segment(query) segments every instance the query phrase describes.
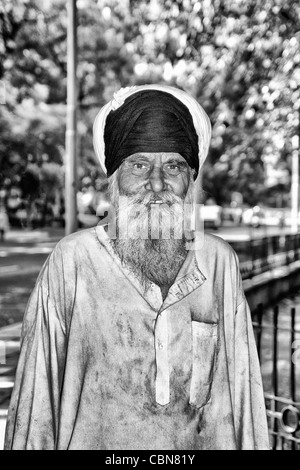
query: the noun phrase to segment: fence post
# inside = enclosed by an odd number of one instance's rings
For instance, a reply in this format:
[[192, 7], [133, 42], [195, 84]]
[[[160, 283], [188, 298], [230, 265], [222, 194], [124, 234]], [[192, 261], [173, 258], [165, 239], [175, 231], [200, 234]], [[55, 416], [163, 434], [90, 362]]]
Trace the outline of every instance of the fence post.
[[[278, 346], [278, 317], [279, 309], [278, 305], [274, 307], [273, 314], [273, 358], [272, 382], [273, 394], [275, 398], [274, 403], [274, 408], [275, 414], [277, 411], [277, 402], [276, 398], [278, 394], [278, 379], [277, 368]], [[275, 451], [277, 447], [277, 441], [278, 423], [276, 418], [274, 418], [273, 423], [273, 443], [272, 447]]]
[[[296, 311], [295, 307], [291, 307], [291, 327], [290, 348], [290, 363], [291, 367], [290, 372], [290, 392], [293, 402], [295, 402], [296, 398], [296, 390], [295, 369], [295, 365], [293, 359], [293, 350], [295, 338], [295, 317]], [[292, 441], [292, 450], [295, 450], [295, 443], [296, 442]]]
[[293, 358], [293, 351], [295, 339], [295, 315], [296, 311], [295, 307], [291, 307], [291, 328], [290, 349], [290, 362], [291, 366], [290, 387], [291, 397], [294, 402], [296, 400], [296, 396], [295, 377], [295, 366]]

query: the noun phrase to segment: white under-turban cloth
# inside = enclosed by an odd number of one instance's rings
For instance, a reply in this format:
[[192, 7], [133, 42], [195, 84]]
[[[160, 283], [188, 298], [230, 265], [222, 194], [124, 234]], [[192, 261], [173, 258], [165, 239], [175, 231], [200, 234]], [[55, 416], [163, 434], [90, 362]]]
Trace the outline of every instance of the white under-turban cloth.
[[198, 137], [198, 147], [199, 169], [200, 169], [207, 156], [211, 137], [211, 126], [209, 118], [202, 107], [194, 98], [183, 91], [173, 87], [162, 85], [150, 85], [135, 86], [121, 89], [113, 95], [113, 99], [103, 106], [96, 117], [93, 130], [93, 141], [96, 155], [99, 161], [103, 173], [107, 176], [107, 169], [105, 163], [106, 160], [104, 135], [106, 122], [107, 117], [111, 111], [114, 111], [124, 104], [125, 100], [132, 95], [139, 92], [149, 90], [156, 90], [170, 94], [182, 102], [188, 109], [191, 115], [195, 130]]

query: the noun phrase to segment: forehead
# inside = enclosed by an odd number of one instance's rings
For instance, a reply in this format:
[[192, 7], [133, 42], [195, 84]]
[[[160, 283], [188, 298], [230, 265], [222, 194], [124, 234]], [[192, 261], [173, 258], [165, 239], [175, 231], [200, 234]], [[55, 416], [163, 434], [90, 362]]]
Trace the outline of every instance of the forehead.
[[124, 160], [127, 161], [145, 161], [153, 163], [153, 162], [157, 162], [164, 163], [172, 161], [183, 162], [185, 162], [185, 160], [179, 153], [167, 152], [160, 152], [162, 153], [154, 152], [139, 152], [129, 156]]

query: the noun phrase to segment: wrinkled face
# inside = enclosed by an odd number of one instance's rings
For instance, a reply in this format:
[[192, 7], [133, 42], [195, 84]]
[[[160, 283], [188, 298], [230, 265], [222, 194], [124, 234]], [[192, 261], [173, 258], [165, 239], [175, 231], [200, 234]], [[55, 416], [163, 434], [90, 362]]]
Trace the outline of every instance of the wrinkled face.
[[130, 155], [110, 178], [108, 193], [111, 204], [116, 214], [111, 219], [111, 238], [117, 237], [123, 239], [148, 239], [153, 241], [177, 239], [183, 242], [186, 236], [190, 239], [194, 193], [193, 171], [182, 156], [177, 153], [156, 153], [144, 152]]
[[116, 232], [112, 231], [115, 248], [123, 262], [128, 263], [146, 282], [150, 280], [161, 286], [168, 286], [172, 284], [187, 254], [186, 245], [187, 238], [186, 234], [189, 229], [190, 212], [188, 208], [192, 206], [194, 188], [193, 171], [182, 156], [178, 153], [157, 153], [143, 152], [130, 155], [111, 178], [109, 188], [111, 201], [116, 211]]
[[156, 195], [164, 191], [167, 191], [182, 199], [184, 199], [188, 189], [192, 171], [183, 157], [177, 153], [152, 153], [144, 152], [142, 153], [136, 153], [130, 156], [124, 161], [119, 170], [119, 187], [120, 195], [124, 195], [128, 196], [140, 193], [151, 192]]

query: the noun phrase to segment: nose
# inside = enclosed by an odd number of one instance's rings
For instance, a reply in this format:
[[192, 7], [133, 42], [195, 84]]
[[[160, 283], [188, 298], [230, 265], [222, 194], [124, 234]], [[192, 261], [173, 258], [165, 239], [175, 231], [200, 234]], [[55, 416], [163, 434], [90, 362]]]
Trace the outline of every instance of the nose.
[[154, 192], [157, 193], [165, 189], [165, 183], [163, 173], [161, 168], [157, 166], [154, 166], [149, 176], [148, 183], [147, 181], [146, 189], [150, 189]]

